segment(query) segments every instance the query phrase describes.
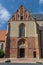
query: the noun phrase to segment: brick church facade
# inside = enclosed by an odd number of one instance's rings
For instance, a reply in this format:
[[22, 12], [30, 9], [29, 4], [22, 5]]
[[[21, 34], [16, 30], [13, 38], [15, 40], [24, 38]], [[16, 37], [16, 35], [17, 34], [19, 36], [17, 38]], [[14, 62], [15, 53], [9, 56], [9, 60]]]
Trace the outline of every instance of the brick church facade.
[[[5, 57], [10, 58], [39, 58], [43, 57], [43, 47], [42, 49], [43, 45], [43, 40], [42, 39], [43, 35], [40, 34], [43, 33], [43, 32], [42, 28], [43, 30], [42, 26], [43, 22], [43, 20], [37, 20], [34, 16], [33, 17], [31, 13], [26, 10], [24, 6], [21, 6], [11, 18], [8, 22], [7, 31], [6, 38], [6, 42], [5, 53]], [[42, 30], [42, 32], [40, 31]]]

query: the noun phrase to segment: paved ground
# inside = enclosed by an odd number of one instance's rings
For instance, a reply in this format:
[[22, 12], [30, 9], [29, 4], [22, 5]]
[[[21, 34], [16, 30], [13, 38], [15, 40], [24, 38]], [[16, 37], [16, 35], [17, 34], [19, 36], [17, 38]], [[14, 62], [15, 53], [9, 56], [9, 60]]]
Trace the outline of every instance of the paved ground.
[[22, 64], [18, 63], [12, 63], [14, 64], [10, 63], [6, 63], [4, 64], [0, 64], [1, 65], [43, 65], [43, 64], [36, 64], [24, 63], [20, 63]]

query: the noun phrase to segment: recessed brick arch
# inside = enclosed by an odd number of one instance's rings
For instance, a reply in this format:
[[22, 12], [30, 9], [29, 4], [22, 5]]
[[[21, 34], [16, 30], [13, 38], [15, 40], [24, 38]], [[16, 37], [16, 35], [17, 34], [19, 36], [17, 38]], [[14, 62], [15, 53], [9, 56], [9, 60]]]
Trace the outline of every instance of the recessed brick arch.
[[20, 39], [18, 42], [18, 47], [23, 44], [25, 44], [25, 39]]

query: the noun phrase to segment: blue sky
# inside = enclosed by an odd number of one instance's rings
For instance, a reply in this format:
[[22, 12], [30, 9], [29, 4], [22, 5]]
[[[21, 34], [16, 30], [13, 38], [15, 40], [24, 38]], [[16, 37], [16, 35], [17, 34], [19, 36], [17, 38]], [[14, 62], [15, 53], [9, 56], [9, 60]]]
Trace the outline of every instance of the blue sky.
[[7, 27], [8, 21], [9, 19], [16, 11], [21, 5], [24, 5], [25, 7], [28, 11], [32, 11], [33, 14], [37, 14], [35, 13], [39, 14], [43, 14], [43, 0], [0, 0], [0, 30], [5, 30]]

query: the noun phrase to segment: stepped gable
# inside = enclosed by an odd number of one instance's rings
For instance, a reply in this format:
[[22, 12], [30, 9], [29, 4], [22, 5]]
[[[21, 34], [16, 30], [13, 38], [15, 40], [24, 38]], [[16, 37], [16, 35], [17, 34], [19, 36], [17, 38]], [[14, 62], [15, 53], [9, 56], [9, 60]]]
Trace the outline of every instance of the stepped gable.
[[31, 20], [35, 20], [31, 14], [31, 13], [27, 11], [23, 5], [20, 6], [20, 7], [10, 19], [9, 21], [26, 21]]

